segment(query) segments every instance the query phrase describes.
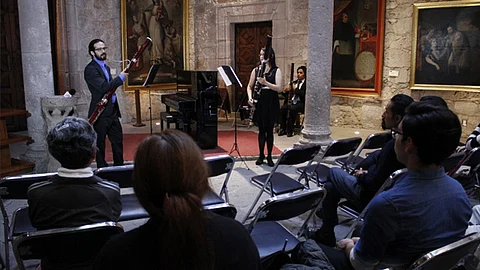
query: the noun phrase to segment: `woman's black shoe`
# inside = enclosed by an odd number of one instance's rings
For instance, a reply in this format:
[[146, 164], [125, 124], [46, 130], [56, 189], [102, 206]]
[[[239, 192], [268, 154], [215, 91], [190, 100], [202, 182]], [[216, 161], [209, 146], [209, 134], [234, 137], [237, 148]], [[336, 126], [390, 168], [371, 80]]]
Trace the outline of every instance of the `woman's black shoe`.
[[274, 163], [271, 156], [268, 156], [267, 159], [267, 165], [271, 167], [275, 166], [274, 165]]
[[256, 165], [260, 165], [264, 163], [263, 162], [265, 158], [266, 157], [262, 155], [260, 156], [259, 156], [255, 163]]

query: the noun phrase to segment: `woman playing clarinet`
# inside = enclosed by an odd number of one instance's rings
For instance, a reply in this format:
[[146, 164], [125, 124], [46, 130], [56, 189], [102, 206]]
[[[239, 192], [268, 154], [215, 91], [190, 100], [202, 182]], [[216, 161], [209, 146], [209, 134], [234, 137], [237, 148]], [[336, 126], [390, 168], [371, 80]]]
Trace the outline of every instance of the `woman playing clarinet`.
[[[278, 93], [283, 91], [282, 72], [277, 66], [275, 60], [275, 54], [273, 49], [267, 46], [268, 49], [262, 48], [260, 52], [260, 61], [265, 63], [265, 69], [262, 77], [258, 76], [259, 72], [259, 68], [258, 67], [252, 70], [247, 90], [249, 100], [249, 104], [255, 106], [253, 120], [259, 129], [258, 137], [259, 155], [255, 165], [259, 165], [263, 164], [265, 157], [264, 153], [265, 141], [267, 145], [267, 165], [273, 167], [274, 165], [271, 154], [272, 152], [274, 139], [273, 130], [280, 109], [279, 102]], [[254, 91], [257, 87], [261, 91], [255, 91], [259, 97], [254, 97]]]

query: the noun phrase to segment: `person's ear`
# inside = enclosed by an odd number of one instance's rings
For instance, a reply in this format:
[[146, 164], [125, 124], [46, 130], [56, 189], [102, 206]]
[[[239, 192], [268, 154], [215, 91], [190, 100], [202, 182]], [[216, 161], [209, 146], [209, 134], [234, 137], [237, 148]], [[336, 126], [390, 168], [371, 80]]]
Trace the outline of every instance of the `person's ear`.
[[94, 56], [94, 55], [93, 51], [89, 51], [89, 53], [93, 58]]
[[408, 153], [413, 153], [413, 151], [416, 151], [416, 147], [411, 138], [412, 137], [407, 137], [405, 140], [405, 152]]
[[395, 114], [394, 119], [396, 126], [398, 126], [402, 120], [402, 116], [398, 115], [396, 115]]

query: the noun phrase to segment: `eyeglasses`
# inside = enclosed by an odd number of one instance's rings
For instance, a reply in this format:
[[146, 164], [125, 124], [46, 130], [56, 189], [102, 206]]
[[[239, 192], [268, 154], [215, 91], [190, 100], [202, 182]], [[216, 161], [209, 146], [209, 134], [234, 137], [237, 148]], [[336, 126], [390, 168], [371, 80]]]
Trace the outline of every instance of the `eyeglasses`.
[[102, 47], [100, 48], [96, 48], [93, 50], [98, 51], [105, 51], [109, 48], [107, 47]]
[[403, 135], [403, 133], [397, 129], [396, 128], [392, 128], [391, 131], [392, 137], [395, 138], [399, 135]]

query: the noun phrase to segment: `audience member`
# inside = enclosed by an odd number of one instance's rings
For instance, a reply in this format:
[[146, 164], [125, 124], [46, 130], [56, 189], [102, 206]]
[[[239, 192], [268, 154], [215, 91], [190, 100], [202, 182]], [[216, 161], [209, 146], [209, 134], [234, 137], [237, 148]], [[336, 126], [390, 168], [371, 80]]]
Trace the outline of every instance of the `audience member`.
[[114, 237], [105, 245], [98, 257], [95, 265], [95, 269], [260, 269], [260, 261], [257, 249], [245, 228], [237, 221], [203, 210], [202, 198], [209, 187], [208, 180], [209, 170], [196, 143], [185, 133], [175, 130], [167, 130], [157, 135], [152, 136], [142, 141], [138, 147], [135, 157], [133, 177], [135, 192], [141, 204], [151, 216], [147, 223], [133, 230]]
[[457, 116], [448, 109], [423, 102], [417, 102], [409, 106], [403, 119], [398, 128], [393, 130], [395, 137], [395, 152], [399, 161], [406, 165], [408, 171], [396, 181], [392, 188], [374, 197], [368, 207], [361, 232], [360, 238], [340, 240], [336, 245], [344, 250], [347, 256], [338, 257], [338, 250], [321, 245], [331, 263], [338, 269], [370, 269], [386, 267], [405, 267], [423, 254], [458, 240], [464, 236], [472, 211], [466, 194], [461, 185], [445, 174], [444, 169], [440, 164], [454, 151], [461, 136], [461, 126]]
[[[330, 246], [335, 246], [336, 241], [334, 231], [334, 227], [338, 224], [337, 207], [341, 198], [345, 198], [352, 203], [359, 209], [363, 209], [373, 197], [391, 173], [399, 169], [404, 168], [404, 165], [398, 162], [394, 150], [395, 140], [392, 139], [378, 152], [371, 157], [369, 156], [365, 162], [373, 164], [364, 170], [361, 168], [351, 175], [341, 168], [331, 168], [327, 181], [324, 186], [327, 191], [327, 197], [322, 201], [323, 221], [322, 227], [315, 233], [315, 240]], [[382, 128], [387, 129], [396, 128], [401, 121], [403, 117], [406, 107], [413, 102], [412, 98], [403, 94], [397, 94], [388, 103], [382, 116]]]
[[30, 218], [33, 226], [38, 229], [45, 229], [63, 227], [71, 227], [106, 221], [117, 221], [121, 212], [120, 189], [117, 183], [106, 181], [94, 175], [90, 165], [95, 158], [96, 146], [96, 134], [92, 126], [84, 119], [72, 117], [67, 117], [52, 128], [49, 132], [46, 139], [50, 154], [62, 164], [58, 170], [58, 174], [48, 181], [37, 183], [30, 186], [28, 190], [28, 201]]
[[471, 150], [475, 148], [480, 146], [480, 122], [478, 125], [473, 131], [467, 138], [466, 144], [466, 148], [467, 150]]
[[448, 109], [448, 106], [445, 100], [442, 98], [438, 96], [422, 96], [419, 101], [422, 102], [426, 102], [433, 105], [438, 106], [440, 106]]

